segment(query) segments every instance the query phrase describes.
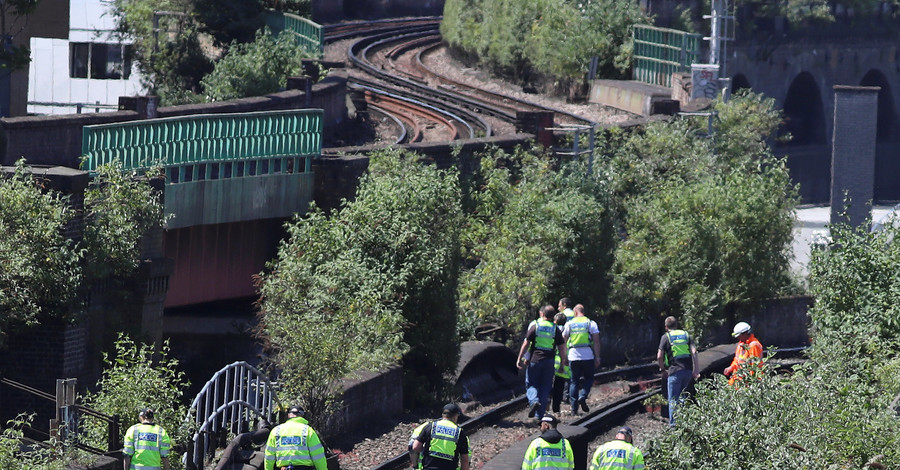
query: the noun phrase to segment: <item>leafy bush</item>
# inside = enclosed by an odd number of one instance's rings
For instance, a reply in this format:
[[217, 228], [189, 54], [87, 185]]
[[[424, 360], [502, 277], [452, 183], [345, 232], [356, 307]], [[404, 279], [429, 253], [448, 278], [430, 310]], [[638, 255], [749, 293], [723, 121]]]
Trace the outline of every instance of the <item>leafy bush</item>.
[[534, 318], [539, 307], [564, 296], [576, 298], [590, 309], [599, 311], [607, 306], [609, 285], [608, 274], [615, 244], [613, 214], [604, 184], [584, 176], [584, 168], [552, 169], [550, 160], [533, 153], [519, 151], [512, 155], [500, 151], [482, 156], [481, 169], [483, 182], [474, 192], [475, 208], [469, 216], [465, 238], [466, 265], [472, 267], [464, 271], [460, 283], [460, 304], [463, 314], [462, 335], [471, 336], [475, 327], [483, 322], [494, 322], [516, 331]]
[[85, 254], [89, 275], [92, 279], [100, 279], [110, 276], [128, 276], [139, 267], [143, 236], [150, 230], [161, 229], [164, 220], [161, 190], [153, 188], [148, 182], [161, 172], [159, 168], [152, 169], [140, 176], [132, 172], [124, 172], [119, 161], [100, 166], [85, 193], [85, 225], [84, 236], [85, 244], [91, 247]]
[[789, 269], [789, 244], [792, 239], [793, 216], [796, 194], [784, 163], [770, 154], [766, 141], [780, 122], [780, 114], [775, 110], [773, 101], [754, 94], [746, 94], [716, 105], [715, 133], [708, 136], [706, 120], [683, 119], [670, 123], [649, 124], [643, 132], [631, 134], [612, 133], [608, 145], [609, 156], [597, 170], [609, 174], [626, 234], [617, 249], [612, 300], [614, 306], [637, 316], [670, 311], [683, 314], [687, 328], [699, 333], [723, 320], [723, 307], [730, 302], [765, 299], [784, 293], [793, 287]]
[[37, 445], [25, 445], [23, 429], [30, 426], [34, 416], [21, 414], [14, 419], [9, 421], [0, 434], [0, 468], [7, 469], [63, 470], [66, 466], [65, 461], [59, 459], [58, 449], [50, 448]]
[[696, 332], [706, 331], [722, 319], [721, 307], [731, 302], [771, 298], [790, 285], [789, 252], [793, 226], [793, 205], [788, 191], [790, 180], [786, 167], [772, 165], [753, 172], [735, 171], [722, 177], [711, 177], [695, 182], [674, 181], [634, 201], [626, 225], [628, 236], [618, 247], [614, 280], [615, 300], [621, 308], [638, 316], [666, 311], [682, 312], [686, 327]]
[[446, 0], [440, 33], [450, 45], [478, 56], [481, 67], [516, 76], [526, 82], [532, 70], [561, 83], [581, 84], [586, 77], [592, 57], [598, 56], [601, 76], [617, 78], [630, 66], [631, 28], [634, 23], [645, 23], [649, 21], [635, 2], [618, 2], [610, 0], [594, 0], [576, 3], [564, 0]]
[[209, 101], [217, 101], [263, 95], [284, 89], [288, 77], [299, 73], [302, 69], [302, 59], [313, 57], [296, 44], [289, 32], [282, 32], [277, 39], [273, 39], [267, 28], [258, 32], [254, 42], [243, 44], [234, 43], [226, 56], [216, 63], [214, 70], [202, 80], [202, 86]]
[[[147, 406], [155, 411], [155, 422], [163, 427], [172, 439], [173, 449], [169, 459], [174, 468], [181, 468], [180, 450], [188, 441], [193, 430], [186, 427], [187, 406], [182, 404], [183, 391], [190, 385], [183, 371], [179, 371], [179, 361], [170, 356], [171, 352], [167, 340], [157, 352], [152, 345], [136, 342], [124, 335], [120, 334], [113, 353], [104, 353], [104, 370], [95, 392], [89, 392], [82, 400], [84, 405], [109, 415], [117, 415], [122, 419], [123, 427], [122, 432], [137, 421], [139, 411]], [[106, 448], [107, 428], [105, 423], [91, 419], [84, 422], [85, 440], [88, 444], [98, 448]]]
[[14, 174], [5, 178], [0, 176], [0, 243], [0, 312], [0, 346], [4, 341], [9, 327], [14, 324], [34, 324], [42, 314], [60, 315], [69, 313], [68, 307], [75, 299], [81, 280], [82, 273], [80, 264], [82, 249], [72, 240], [65, 237], [63, 230], [75, 214], [63, 196], [58, 193], [42, 189], [25, 166], [23, 159], [17, 163]]
[[442, 374], [455, 368], [459, 350], [456, 335], [456, 290], [459, 258], [460, 194], [456, 176], [423, 164], [409, 155], [391, 151], [373, 157], [368, 175], [362, 177], [356, 198], [329, 217], [317, 210], [287, 226], [290, 238], [280, 246], [277, 259], [271, 263], [261, 282], [262, 332], [273, 348], [287, 396], [297, 399], [311, 409], [325, 409], [335, 393], [337, 381], [352, 370], [384, 368], [402, 359], [409, 375], [407, 384], [431, 393], [440, 387]]

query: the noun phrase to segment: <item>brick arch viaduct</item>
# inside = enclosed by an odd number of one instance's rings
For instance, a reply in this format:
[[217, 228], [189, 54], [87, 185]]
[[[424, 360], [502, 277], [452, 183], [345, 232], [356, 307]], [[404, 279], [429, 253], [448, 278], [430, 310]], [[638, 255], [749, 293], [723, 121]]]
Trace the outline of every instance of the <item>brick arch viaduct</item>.
[[875, 200], [883, 202], [900, 200], [900, 67], [900, 51], [895, 43], [884, 39], [833, 38], [828, 40], [798, 39], [781, 42], [745, 42], [729, 46], [723, 76], [732, 77], [731, 91], [747, 87], [775, 100], [776, 106], [784, 111], [786, 131], [792, 135], [792, 142], [774, 144], [777, 153], [787, 155], [792, 174], [801, 187], [803, 202], [826, 203], [830, 198], [831, 143], [834, 136], [834, 85], [881, 87], [878, 97], [877, 118], [876, 170], [874, 194]]

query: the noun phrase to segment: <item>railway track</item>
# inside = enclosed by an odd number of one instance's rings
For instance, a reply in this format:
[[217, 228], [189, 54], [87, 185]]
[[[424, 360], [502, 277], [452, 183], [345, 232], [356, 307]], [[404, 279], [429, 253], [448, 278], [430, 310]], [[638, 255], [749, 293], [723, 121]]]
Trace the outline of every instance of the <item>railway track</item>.
[[[651, 396], [660, 393], [659, 378], [645, 380], [644, 377], [653, 375], [656, 369], [655, 363], [595, 373], [595, 383], [601, 385], [625, 379], [632, 391], [605, 401], [579, 417], [566, 423], [570, 426], [578, 426], [584, 429], [580, 438], [590, 440], [608, 429], [610, 425], [638, 411], [642, 406], [643, 401]], [[477, 416], [464, 421], [459, 424], [466, 432], [473, 444], [479, 440], [479, 432], [496, 425], [512, 415], [524, 415], [526, 411], [527, 398], [523, 395], [507, 401]], [[397, 470], [406, 468], [410, 465], [407, 451], [373, 467], [373, 470]], [[533, 425], [530, 431], [537, 431]]]

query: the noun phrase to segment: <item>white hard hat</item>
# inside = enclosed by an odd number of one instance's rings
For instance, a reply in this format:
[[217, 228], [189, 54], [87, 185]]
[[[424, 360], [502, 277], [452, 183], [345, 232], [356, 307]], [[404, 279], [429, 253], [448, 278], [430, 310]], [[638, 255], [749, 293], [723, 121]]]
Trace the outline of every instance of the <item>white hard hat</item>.
[[738, 322], [734, 327], [732, 335], [734, 338], [744, 333], [748, 333], [751, 331], [751, 327], [748, 323], [744, 322]]

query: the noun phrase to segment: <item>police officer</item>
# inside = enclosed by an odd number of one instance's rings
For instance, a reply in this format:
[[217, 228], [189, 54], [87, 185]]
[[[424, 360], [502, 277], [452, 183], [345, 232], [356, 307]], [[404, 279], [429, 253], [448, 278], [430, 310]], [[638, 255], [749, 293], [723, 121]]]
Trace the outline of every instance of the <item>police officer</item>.
[[614, 440], [608, 442], [599, 447], [594, 454], [591, 463], [590, 470], [603, 470], [612, 469], [639, 470], [644, 469], [644, 461], [642, 451], [633, 445], [633, 433], [630, 427], [624, 426], [618, 430]]
[[154, 423], [154, 411], [145, 407], [139, 414], [139, 422], [128, 429], [125, 435], [123, 452], [124, 456], [124, 470], [158, 470], [162, 469], [169, 470], [168, 456], [171, 446], [171, 441], [165, 430], [160, 426]]
[[[536, 417], [540, 420], [546, 411], [554, 379], [555, 354], [558, 350], [561, 361], [558, 370], [568, 365], [568, 359], [565, 343], [562, 334], [553, 322], [555, 311], [552, 306], [546, 305], [540, 309], [541, 319], [531, 323], [524, 339], [517, 358], [517, 367], [525, 370], [526, 393], [529, 404], [528, 418]], [[527, 351], [530, 355], [526, 356]]]
[[457, 470], [469, 470], [469, 444], [468, 439], [463, 429], [457, 425], [461, 411], [457, 404], [449, 403], [442, 409], [442, 419], [429, 423], [421, 431], [413, 443], [410, 453], [410, 460], [414, 467], [419, 460], [419, 454], [423, 454], [421, 462], [423, 470]]
[[299, 406], [293, 406], [288, 411], [288, 420], [271, 431], [268, 438], [265, 451], [265, 470], [285, 469], [298, 470], [327, 470], [327, 465], [324, 447], [317, 434], [308, 424], [307, 420], [303, 418], [304, 412], [303, 408]]
[[697, 349], [690, 335], [679, 327], [677, 319], [673, 316], [669, 316], [664, 321], [665, 332], [661, 337], [657, 354], [657, 360], [663, 380], [667, 388], [669, 419], [669, 426], [675, 426], [675, 408], [683, 402], [683, 394], [692, 381], [700, 378]]
[[[410, 462], [413, 469], [422, 469], [422, 460], [423, 456], [421, 453], [417, 454], [412, 454], [412, 448], [415, 441], [421, 433], [422, 429], [431, 424], [430, 420], [427, 422], [423, 423], [416, 427], [411, 434], [408, 446], [408, 452], [410, 456]], [[469, 444], [468, 437], [465, 437], [469, 450], [468, 454], [469, 458], [470, 466], [472, 465], [472, 448]], [[457, 470], [459, 470], [459, 465], [457, 465]]]
[[526, 470], [574, 470], [574, 455], [572, 447], [557, 429], [558, 419], [551, 415], [545, 415], [541, 420], [540, 426], [542, 434], [531, 442], [525, 454], [521, 469]]

